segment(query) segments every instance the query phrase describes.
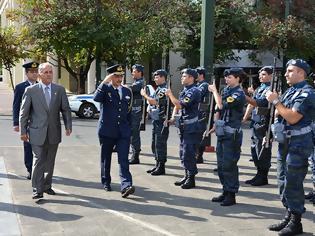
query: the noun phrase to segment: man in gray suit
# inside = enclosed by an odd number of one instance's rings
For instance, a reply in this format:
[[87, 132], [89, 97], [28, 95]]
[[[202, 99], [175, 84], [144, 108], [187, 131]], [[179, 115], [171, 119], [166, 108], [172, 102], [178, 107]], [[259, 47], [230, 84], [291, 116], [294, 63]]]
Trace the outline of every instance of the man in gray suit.
[[50, 195], [55, 195], [55, 191], [51, 188], [55, 161], [55, 157], [57, 152], [58, 146], [61, 141], [61, 130], [60, 113], [61, 111], [64, 122], [67, 136], [71, 135], [72, 127], [71, 111], [64, 87], [52, 83], [53, 75], [53, 67], [48, 63], [44, 63], [39, 65], [38, 69], [39, 83], [27, 88], [23, 96], [20, 114], [20, 122], [21, 140], [31, 142], [33, 153], [34, 154], [32, 177], [33, 199], [43, 198], [43, 194], [44, 192]]

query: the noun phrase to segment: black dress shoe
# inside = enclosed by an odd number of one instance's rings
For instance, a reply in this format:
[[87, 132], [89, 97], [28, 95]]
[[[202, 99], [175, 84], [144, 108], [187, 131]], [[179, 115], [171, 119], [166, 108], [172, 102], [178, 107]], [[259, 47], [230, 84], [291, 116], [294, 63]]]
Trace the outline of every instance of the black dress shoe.
[[43, 191], [49, 195], [55, 195], [56, 194], [55, 191], [51, 188], [50, 188], [46, 190], [45, 191]]
[[112, 189], [110, 185], [104, 185], [104, 187], [103, 187], [105, 191], [109, 192], [113, 190]]
[[40, 193], [34, 192], [32, 196], [32, 199], [38, 199], [43, 198], [43, 193]]
[[133, 186], [128, 186], [130, 187], [125, 187], [127, 188], [123, 189], [121, 193], [123, 198], [127, 198], [129, 195], [134, 193], [135, 191], [135, 187]]

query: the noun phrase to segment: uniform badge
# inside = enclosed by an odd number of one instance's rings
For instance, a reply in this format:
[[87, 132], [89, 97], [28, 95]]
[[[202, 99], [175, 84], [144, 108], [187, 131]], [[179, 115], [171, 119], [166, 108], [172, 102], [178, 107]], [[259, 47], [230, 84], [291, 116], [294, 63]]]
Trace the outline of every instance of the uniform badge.
[[112, 93], [108, 92], [108, 95], [111, 99], [111, 94]]
[[128, 95], [124, 97], [128, 100], [130, 100], [130, 96], [129, 97]]
[[230, 103], [234, 102], [235, 99], [234, 98], [230, 96], [230, 97], [227, 98], [227, 102]]

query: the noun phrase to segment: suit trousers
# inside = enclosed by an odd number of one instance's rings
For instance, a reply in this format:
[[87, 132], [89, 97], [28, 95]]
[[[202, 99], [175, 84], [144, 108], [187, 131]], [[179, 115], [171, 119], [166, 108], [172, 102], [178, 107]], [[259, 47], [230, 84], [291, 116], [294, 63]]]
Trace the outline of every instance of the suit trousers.
[[50, 188], [51, 188], [52, 182], [53, 170], [54, 172], [55, 159], [58, 147], [59, 144], [48, 144], [47, 141], [42, 145], [41, 146], [32, 144], [33, 155], [34, 154], [33, 160], [32, 183], [33, 190], [37, 192], [37, 193], [41, 193], [45, 191]]
[[24, 163], [27, 170], [27, 171], [31, 173], [32, 172], [33, 158], [32, 147], [30, 143], [28, 142], [23, 142], [24, 150]]

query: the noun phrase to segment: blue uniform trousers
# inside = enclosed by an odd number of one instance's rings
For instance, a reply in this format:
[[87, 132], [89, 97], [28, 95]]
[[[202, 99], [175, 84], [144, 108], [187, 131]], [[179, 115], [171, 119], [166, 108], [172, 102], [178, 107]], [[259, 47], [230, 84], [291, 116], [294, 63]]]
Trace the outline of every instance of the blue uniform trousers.
[[[156, 161], [165, 163], [167, 160], [167, 142], [169, 134], [169, 128], [167, 127], [164, 127], [163, 123], [163, 120], [155, 120], [153, 121], [152, 138], [152, 144]], [[162, 134], [162, 130], [163, 128], [163, 133]]]
[[28, 142], [23, 142], [24, 150], [24, 163], [27, 170], [27, 171], [31, 173], [32, 172], [33, 158], [32, 147], [30, 143]]
[[197, 148], [201, 140], [200, 138], [200, 134], [193, 133], [191, 134], [180, 134], [180, 148], [179, 153], [182, 167], [186, 170], [189, 176], [195, 176], [198, 172], [196, 163], [196, 159], [195, 157]]
[[239, 160], [240, 156], [240, 150], [242, 139], [242, 131], [238, 132], [240, 133], [234, 134], [227, 134], [223, 137], [218, 137], [217, 146], [217, 160], [218, 172], [219, 178], [224, 190], [230, 192], [237, 193], [239, 188], [239, 172], [237, 164]]
[[304, 195], [304, 191], [303, 182], [307, 173], [308, 167], [308, 157], [312, 154], [313, 148], [311, 133], [292, 137], [287, 142], [283, 144], [279, 143], [277, 161], [277, 167], [278, 183], [281, 200], [284, 206], [292, 212], [297, 214], [301, 214], [305, 212], [304, 203], [305, 199]]
[[132, 111], [131, 114], [131, 144], [133, 151], [138, 152], [142, 151], [141, 150], [140, 130], [140, 125], [142, 117], [142, 112], [138, 112]]
[[129, 138], [116, 138], [102, 137], [98, 137], [101, 145], [101, 181], [103, 185], [110, 184], [111, 182], [110, 170], [111, 166], [111, 159], [114, 145], [116, 148], [117, 154], [118, 156], [119, 172], [121, 183], [121, 190], [132, 185], [132, 178], [131, 174], [129, 170], [129, 164], [128, 157], [130, 141]]
[[259, 155], [261, 153], [262, 147], [263, 139], [265, 135], [265, 129], [262, 131], [257, 131], [257, 130], [253, 128], [252, 130], [251, 145], [251, 153], [254, 163], [258, 170], [268, 172], [270, 168], [271, 164], [271, 146], [270, 144], [268, 148], [264, 148], [260, 158]]

